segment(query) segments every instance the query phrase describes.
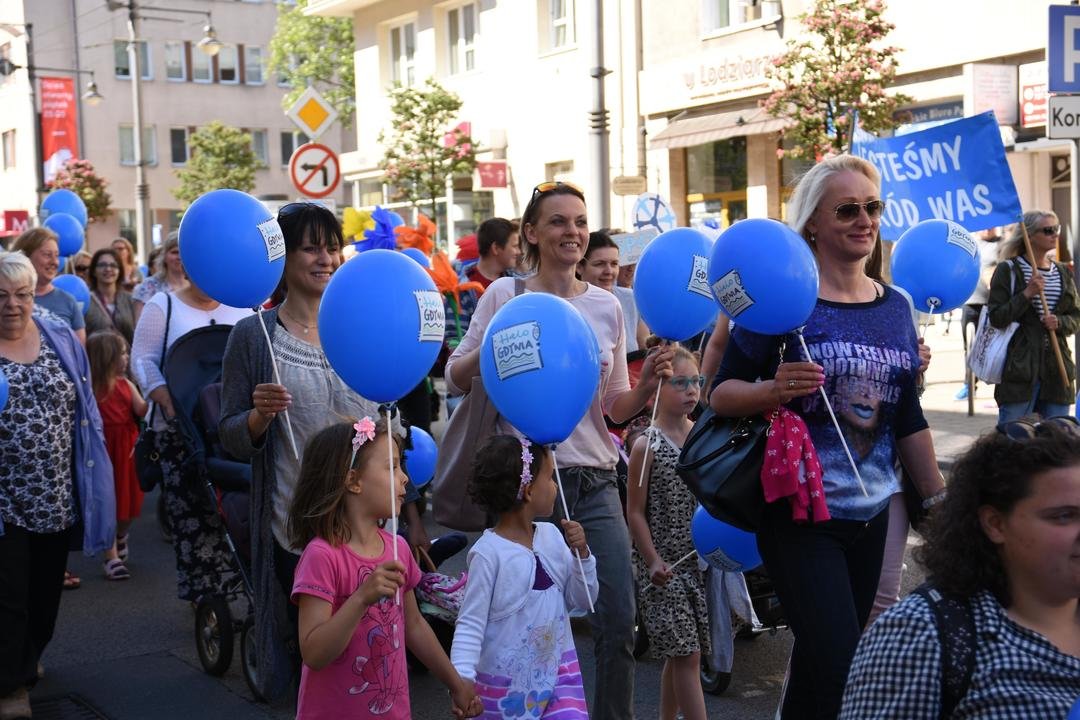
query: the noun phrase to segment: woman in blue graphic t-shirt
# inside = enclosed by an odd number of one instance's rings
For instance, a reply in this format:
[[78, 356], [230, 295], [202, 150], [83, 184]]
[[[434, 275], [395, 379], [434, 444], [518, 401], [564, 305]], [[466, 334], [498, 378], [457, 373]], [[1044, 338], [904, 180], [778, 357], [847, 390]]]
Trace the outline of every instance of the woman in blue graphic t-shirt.
[[[942, 488], [930, 433], [919, 403], [915, 380], [920, 368], [919, 345], [907, 298], [879, 281], [879, 221], [884, 208], [878, 174], [870, 163], [846, 154], [820, 162], [801, 179], [789, 206], [790, 225], [808, 242], [818, 262], [820, 279], [818, 302], [803, 331], [811, 362], [804, 361], [797, 339], [760, 335], [735, 326], [709, 403], [719, 414], [735, 417], [763, 413], [783, 404], [803, 418], [818, 452], [830, 521], [795, 523], [788, 502], [770, 503], [757, 537], [760, 552], [795, 635], [789, 681], [782, 711], [782, 718], [833, 718], [837, 715], [850, 662], [873, 603], [882, 567], [891, 497], [900, 491], [894, 467], [898, 454], [920, 491], [929, 498]], [[860, 489], [818, 388], [823, 387], [840, 421], [867, 492]], [[781, 363], [777, 352], [782, 342], [787, 342]]]

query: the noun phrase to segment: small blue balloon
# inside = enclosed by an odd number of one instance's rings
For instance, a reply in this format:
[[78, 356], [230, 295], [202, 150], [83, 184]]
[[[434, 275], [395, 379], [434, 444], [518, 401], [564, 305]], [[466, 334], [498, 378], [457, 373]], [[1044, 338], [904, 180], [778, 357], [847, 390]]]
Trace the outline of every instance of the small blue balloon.
[[498, 410], [511, 424], [532, 441], [546, 445], [563, 441], [571, 434], [594, 401], [600, 378], [600, 353], [595, 333], [581, 314], [567, 301], [551, 294], [537, 292], [515, 296], [496, 312], [486, 330], [481, 345], [480, 366], [484, 389]]
[[150, 274], [148, 266], [145, 263], [139, 266], [140, 272], [144, 278], [148, 278]]
[[90, 292], [86, 283], [78, 276], [71, 274], [60, 274], [53, 281], [54, 286], [71, 294], [79, 304], [82, 313], [85, 315], [89, 308], [90, 302]]
[[319, 310], [320, 339], [327, 358], [342, 380], [363, 397], [382, 403], [399, 400], [415, 387], [429, 372], [442, 346], [445, 324], [443, 300], [430, 275], [413, 260], [396, 251], [378, 249], [356, 255], [334, 273], [323, 295]]
[[84, 241], [84, 226], [80, 224], [77, 218], [65, 213], [52, 213], [44, 221], [42, 225], [58, 235], [58, 252], [61, 257], [73, 255], [82, 249]]
[[206, 193], [195, 200], [183, 215], [179, 229], [179, 247], [185, 270], [195, 285], [212, 298], [226, 305], [241, 308], [259, 306], [270, 296], [278, 284], [284, 269], [286, 248], [282, 232], [275, 218], [262, 203], [247, 193], [231, 189], [220, 189]]
[[430, 268], [430, 260], [423, 252], [416, 248], [407, 248], [401, 251], [403, 254], [411, 258], [425, 268]]
[[944, 313], [962, 306], [975, 290], [979, 282], [980, 262], [976, 242], [962, 226], [947, 220], [927, 220], [912, 226], [896, 241], [891, 258], [891, 273], [894, 282], [910, 294], [917, 310], [932, 313]]
[[762, 563], [757, 547], [755, 535], [727, 524], [711, 516], [703, 507], [699, 506], [694, 512], [691, 522], [691, 537], [698, 554], [716, 569], [728, 572], [746, 572], [759, 567]]
[[1078, 698], [1076, 703], [1074, 704], [1067, 717], [1067, 720], [1080, 720], [1080, 698]]
[[716, 314], [716, 303], [708, 284], [708, 261], [712, 244], [702, 232], [689, 228], [676, 228], [662, 233], [648, 244], [637, 263], [633, 288], [635, 302], [643, 320], [653, 333], [666, 340], [681, 341], [697, 335], [712, 322]]
[[2, 412], [6, 406], [9, 394], [9, 384], [5, 374], [0, 367], [0, 412]]
[[803, 238], [782, 223], [769, 219], [749, 219], [735, 223], [720, 235], [713, 246], [708, 269], [708, 281], [722, 311], [739, 325], [758, 333], [772, 335], [783, 334], [804, 326], [816, 305], [819, 282], [816, 260]]
[[79, 195], [68, 189], [55, 189], [43, 201], [41, 207], [41, 213], [45, 218], [57, 214], [67, 214], [73, 216], [84, 229], [88, 223], [88, 213], [84, 202]]
[[429, 433], [418, 427], [411, 427], [412, 448], [405, 451], [405, 469], [414, 486], [418, 488], [423, 487], [432, 480], [436, 469], [437, 451], [436, 443]]

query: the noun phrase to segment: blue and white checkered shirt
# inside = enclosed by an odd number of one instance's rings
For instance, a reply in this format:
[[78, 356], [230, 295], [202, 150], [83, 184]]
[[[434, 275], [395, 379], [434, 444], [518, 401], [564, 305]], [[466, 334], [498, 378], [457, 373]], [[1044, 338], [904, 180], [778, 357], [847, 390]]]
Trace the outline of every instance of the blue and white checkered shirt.
[[[950, 720], [1064, 720], [1080, 696], [1080, 659], [1062, 653], [1040, 634], [1014, 623], [991, 593], [985, 590], [972, 597], [971, 604], [977, 639], [974, 671], [967, 693], [958, 703]], [[840, 720], [937, 720], [940, 716], [942, 683], [941, 646], [933, 612], [922, 597], [912, 594], [888, 610], [865, 632], [858, 646], [845, 689]]]

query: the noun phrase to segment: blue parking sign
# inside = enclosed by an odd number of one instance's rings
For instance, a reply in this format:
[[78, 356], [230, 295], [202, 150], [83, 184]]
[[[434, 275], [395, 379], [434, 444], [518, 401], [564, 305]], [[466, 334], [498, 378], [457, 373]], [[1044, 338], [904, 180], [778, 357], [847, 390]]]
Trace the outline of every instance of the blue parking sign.
[[1080, 93], [1080, 6], [1068, 5], [1050, 5], [1049, 10], [1049, 31], [1047, 49], [1048, 81], [1048, 92], [1053, 93]]

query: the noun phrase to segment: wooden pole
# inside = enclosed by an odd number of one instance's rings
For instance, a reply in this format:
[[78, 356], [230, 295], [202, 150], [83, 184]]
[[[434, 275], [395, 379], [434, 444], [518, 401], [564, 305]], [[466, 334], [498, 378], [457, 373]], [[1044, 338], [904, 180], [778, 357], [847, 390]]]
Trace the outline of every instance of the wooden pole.
[[[1058, 344], [1056, 331], [1047, 328], [1050, 346], [1053, 350], [1063, 386], [1068, 389], [1070, 384], [1068, 378], [1062, 354]], [[1039, 265], [1036, 260], [1023, 216], [1021, 216], [1019, 223], [1021, 228], [1028, 260], [1033, 272], [1038, 272]], [[1044, 313], [1048, 315], [1049, 309], [1044, 291], [1040, 289], [1039, 294]]]

